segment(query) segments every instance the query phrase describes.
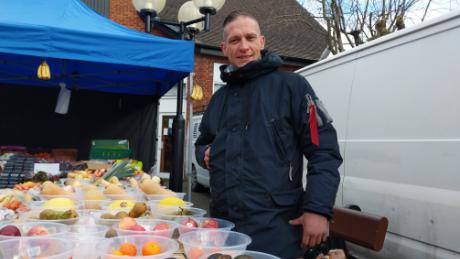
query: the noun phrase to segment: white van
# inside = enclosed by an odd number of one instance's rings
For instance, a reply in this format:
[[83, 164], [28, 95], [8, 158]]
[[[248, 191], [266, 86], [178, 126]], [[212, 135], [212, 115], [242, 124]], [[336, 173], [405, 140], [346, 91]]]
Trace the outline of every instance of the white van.
[[341, 169], [342, 181], [335, 206], [358, 206], [362, 211], [389, 217], [389, 226], [383, 250], [377, 253], [351, 245], [350, 250], [360, 258], [424, 259], [428, 258], [459, 259], [460, 255], [460, 11], [438, 19], [397, 32], [354, 49], [304, 68], [297, 72], [307, 78], [333, 118], [337, 130], [344, 163]]
[[192, 191], [203, 191], [205, 188], [209, 188], [209, 171], [205, 169], [198, 164], [196, 160], [195, 153], [195, 148], [194, 144], [196, 141], [200, 133], [199, 128], [203, 114], [193, 115], [191, 120], [192, 138], [192, 146], [193, 144], [192, 153], [192, 174], [190, 179], [192, 187]]

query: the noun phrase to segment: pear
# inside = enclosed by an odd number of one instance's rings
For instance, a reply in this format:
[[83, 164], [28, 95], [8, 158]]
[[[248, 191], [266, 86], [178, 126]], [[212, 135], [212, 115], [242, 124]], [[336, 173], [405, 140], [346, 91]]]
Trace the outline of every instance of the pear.
[[104, 194], [111, 195], [126, 194], [126, 192], [123, 188], [118, 186], [115, 184], [110, 184], [105, 188], [104, 193]]
[[70, 193], [50, 181], [47, 181], [43, 183], [41, 190], [41, 194], [44, 195], [70, 195]]
[[151, 179], [143, 179], [145, 180], [141, 180], [140, 187], [142, 191], [146, 194], [173, 194], [175, 193], [171, 191], [163, 188], [160, 184], [155, 181]]

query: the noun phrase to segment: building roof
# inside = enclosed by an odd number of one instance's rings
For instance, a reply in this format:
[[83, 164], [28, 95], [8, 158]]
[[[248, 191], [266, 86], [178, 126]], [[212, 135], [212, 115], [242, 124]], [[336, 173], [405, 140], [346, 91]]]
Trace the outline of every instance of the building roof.
[[[219, 47], [222, 37], [222, 25], [225, 18], [231, 11], [238, 10], [249, 12], [257, 18], [261, 27], [262, 33], [267, 39], [267, 48], [284, 57], [308, 60], [318, 60], [321, 54], [327, 45], [326, 40], [326, 30], [295, 0], [227, 0], [222, 8], [216, 15], [211, 16], [211, 28], [209, 32], [203, 32], [197, 35], [196, 42], [200, 45], [211, 47]], [[159, 15], [162, 19], [177, 21], [177, 11], [186, 0], [168, 0], [166, 7]]]

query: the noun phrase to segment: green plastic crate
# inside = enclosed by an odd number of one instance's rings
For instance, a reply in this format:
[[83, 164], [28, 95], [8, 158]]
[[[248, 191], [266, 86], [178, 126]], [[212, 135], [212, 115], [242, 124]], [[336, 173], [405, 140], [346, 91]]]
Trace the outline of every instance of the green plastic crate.
[[90, 159], [98, 159], [109, 160], [116, 159], [131, 158], [132, 154], [132, 151], [128, 149], [111, 149], [95, 148], [91, 148], [90, 151]]
[[109, 139], [105, 140], [92, 140], [91, 144], [91, 148], [100, 149], [123, 149], [128, 150], [129, 148], [129, 141], [125, 139]]

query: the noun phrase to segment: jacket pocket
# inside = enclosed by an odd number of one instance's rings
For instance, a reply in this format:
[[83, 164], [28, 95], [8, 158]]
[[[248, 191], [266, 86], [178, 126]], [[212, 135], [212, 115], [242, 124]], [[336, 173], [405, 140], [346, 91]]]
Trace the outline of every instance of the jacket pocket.
[[293, 171], [292, 161], [289, 159], [287, 149], [284, 143], [282, 138], [280, 126], [277, 120], [273, 119], [270, 120], [272, 130], [273, 132], [275, 143], [275, 148], [281, 160], [289, 166], [288, 170], [288, 175], [289, 179], [292, 183], [293, 180], [292, 170]]
[[278, 192], [274, 192], [270, 193], [271, 199], [273, 200], [274, 204], [280, 207], [288, 207], [293, 206], [298, 204], [303, 192], [303, 189], [304, 188], [300, 187], [295, 189], [286, 191]]
[[282, 139], [281, 135], [281, 131], [278, 124], [278, 121], [274, 119], [272, 119], [270, 120], [271, 128], [273, 133], [275, 144], [275, 148], [279, 156], [282, 161], [289, 162], [288, 158], [287, 157], [287, 151]]

